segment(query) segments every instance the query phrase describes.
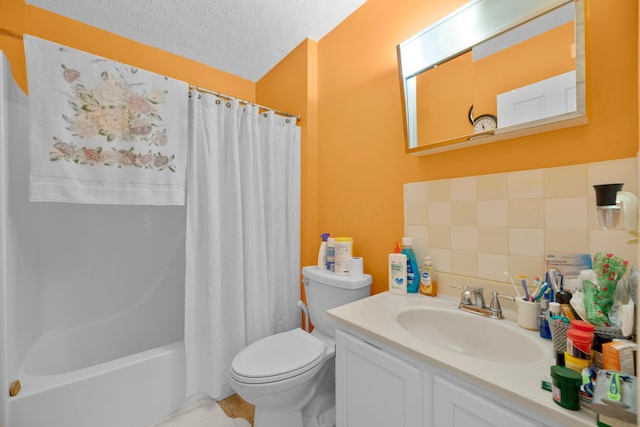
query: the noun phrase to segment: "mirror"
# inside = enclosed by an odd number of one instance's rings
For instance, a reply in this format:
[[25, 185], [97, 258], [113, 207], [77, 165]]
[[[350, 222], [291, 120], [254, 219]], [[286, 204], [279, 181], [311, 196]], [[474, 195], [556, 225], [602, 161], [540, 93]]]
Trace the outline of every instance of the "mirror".
[[474, 0], [397, 46], [398, 59], [402, 91], [407, 153], [419, 155], [440, 152], [587, 123], [585, 63], [584, 0]]

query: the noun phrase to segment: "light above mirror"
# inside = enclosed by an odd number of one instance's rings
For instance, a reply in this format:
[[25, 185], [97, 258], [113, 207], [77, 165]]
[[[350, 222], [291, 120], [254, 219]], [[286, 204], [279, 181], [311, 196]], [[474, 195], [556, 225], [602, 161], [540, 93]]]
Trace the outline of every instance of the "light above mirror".
[[584, 11], [584, 0], [474, 0], [397, 46], [403, 101], [407, 153], [421, 155], [455, 149], [587, 123], [586, 107]]

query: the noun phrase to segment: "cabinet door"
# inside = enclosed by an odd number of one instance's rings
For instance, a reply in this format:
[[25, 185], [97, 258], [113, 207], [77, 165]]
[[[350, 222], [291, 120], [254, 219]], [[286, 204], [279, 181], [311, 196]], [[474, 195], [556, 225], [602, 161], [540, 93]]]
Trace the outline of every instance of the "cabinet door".
[[342, 331], [336, 331], [336, 405], [337, 427], [417, 427], [421, 425], [423, 409], [421, 370], [408, 362], [384, 350]]
[[539, 427], [544, 425], [521, 414], [514, 412], [491, 400], [483, 397], [477, 393], [439, 375], [434, 375], [433, 384], [434, 406], [434, 425], [440, 427]]

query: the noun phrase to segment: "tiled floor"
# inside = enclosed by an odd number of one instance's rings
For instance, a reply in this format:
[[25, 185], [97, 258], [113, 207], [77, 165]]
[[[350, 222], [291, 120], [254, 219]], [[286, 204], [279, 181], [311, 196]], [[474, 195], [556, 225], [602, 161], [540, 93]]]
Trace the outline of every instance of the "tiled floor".
[[235, 394], [225, 399], [217, 402], [220, 406], [229, 417], [238, 417], [246, 419], [253, 427], [254, 413], [254, 406], [244, 401], [241, 397]]

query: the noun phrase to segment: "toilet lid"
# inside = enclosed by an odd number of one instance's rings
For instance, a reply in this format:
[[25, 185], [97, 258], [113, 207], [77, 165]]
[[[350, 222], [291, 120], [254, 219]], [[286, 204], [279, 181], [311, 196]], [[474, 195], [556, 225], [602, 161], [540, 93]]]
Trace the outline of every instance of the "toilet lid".
[[266, 337], [250, 345], [238, 353], [232, 361], [232, 375], [243, 382], [260, 383], [271, 382], [293, 377], [307, 371], [321, 362], [325, 352], [325, 345], [322, 341], [298, 328], [291, 331], [281, 333]]

